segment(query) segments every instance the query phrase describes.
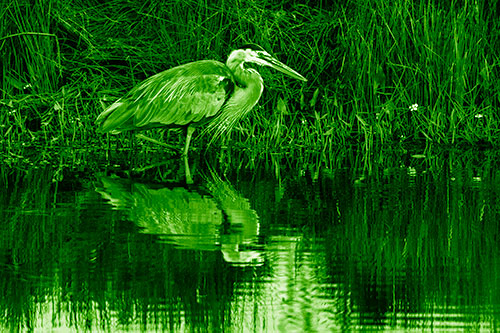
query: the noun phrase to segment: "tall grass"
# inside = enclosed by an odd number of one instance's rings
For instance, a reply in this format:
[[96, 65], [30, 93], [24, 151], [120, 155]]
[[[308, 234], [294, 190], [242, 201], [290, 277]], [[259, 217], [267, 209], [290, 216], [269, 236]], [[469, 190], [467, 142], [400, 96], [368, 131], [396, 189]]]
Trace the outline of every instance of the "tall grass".
[[[369, 153], [376, 145], [400, 143], [477, 144], [498, 146], [500, 123], [497, 110], [499, 106], [499, 43], [498, 1], [483, 2], [430, 0], [425, 2], [358, 0], [326, 5], [321, 2], [306, 4], [295, 1], [283, 1], [278, 4], [266, 1], [245, 2], [236, 0], [215, 2], [182, 1], [127, 2], [115, 0], [102, 3], [97, 1], [79, 2], [59, 0], [27, 2], [17, 0], [0, 7], [0, 52], [2, 72], [0, 96], [0, 139], [9, 150], [19, 151], [20, 142], [26, 145], [104, 147], [107, 137], [95, 134], [94, 120], [106, 104], [115, 100], [146, 77], [180, 64], [201, 59], [225, 60], [229, 51], [244, 43], [251, 42], [259, 44], [310, 80], [305, 84], [289, 79], [266, 68], [259, 69], [265, 80], [266, 90], [257, 107], [232, 135], [231, 142], [237, 146], [254, 147], [270, 152], [288, 150], [332, 152], [336, 147], [359, 142]], [[130, 135], [120, 135], [112, 140], [127, 145]], [[152, 136], [162, 139], [164, 131], [153, 131]], [[193, 146], [205, 144], [196, 140]]]
[[[498, 89], [492, 85], [498, 69], [498, 57], [495, 51], [499, 39], [495, 34], [495, 10], [482, 4], [452, 2], [451, 6], [432, 1], [415, 5], [405, 1], [391, 7], [380, 1], [370, 1], [361, 13], [365, 13], [364, 25], [352, 25], [346, 17], [342, 33], [348, 43], [348, 74], [355, 73], [350, 81], [351, 91], [360, 107], [355, 113], [361, 127], [373, 129], [381, 137], [394, 135], [443, 143], [455, 143], [458, 139], [473, 143], [480, 139], [495, 143], [498, 132], [498, 117], [495, 111], [498, 107]], [[415, 104], [414, 108], [407, 107]]]

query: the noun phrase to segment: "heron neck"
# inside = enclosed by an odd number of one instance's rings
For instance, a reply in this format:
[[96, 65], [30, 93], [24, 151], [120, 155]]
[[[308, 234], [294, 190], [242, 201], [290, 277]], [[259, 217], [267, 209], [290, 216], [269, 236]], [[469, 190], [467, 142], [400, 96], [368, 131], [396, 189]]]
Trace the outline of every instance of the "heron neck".
[[238, 86], [243, 88], [248, 86], [252, 84], [255, 80], [252, 80], [252, 77], [253, 71], [249, 69], [245, 69], [244, 67], [244, 63], [241, 63], [240, 65], [233, 69], [229, 68], [232, 70], [235, 81]]

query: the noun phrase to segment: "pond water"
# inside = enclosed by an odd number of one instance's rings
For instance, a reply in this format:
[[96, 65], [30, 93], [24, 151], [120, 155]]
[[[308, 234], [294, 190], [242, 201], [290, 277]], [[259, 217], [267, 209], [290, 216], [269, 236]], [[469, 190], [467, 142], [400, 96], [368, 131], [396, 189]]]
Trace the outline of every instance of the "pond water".
[[1, 287], [0, 307], [2, 331], [36, 329], [102, 330], [235, 331], [283, 332], [391, 329], [396, 330], [497, 330], [500, 323], [500, 176], [497, 153], [487, 152], [456, 155], [446, 152], [441, 154], [408, 155], [394, 160], [380, 159], [375, 162], [342, 163], [336, 168], [276, 170], [276, 165], [260, 172], [240, 169], [229, 173], [206, 169], [190, 187], [173, 182], [101, 169], [95, 172], [53, 167], [21, 168], [4, 165], [1, 171], [0, 279]]

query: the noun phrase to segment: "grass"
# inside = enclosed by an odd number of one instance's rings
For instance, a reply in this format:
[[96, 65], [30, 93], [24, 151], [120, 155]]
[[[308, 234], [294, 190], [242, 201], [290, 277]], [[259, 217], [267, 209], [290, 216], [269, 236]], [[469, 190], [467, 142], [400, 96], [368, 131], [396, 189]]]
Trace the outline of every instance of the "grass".
[[[500, 89], [498, 83], [500, 59], [497, 51], [500, 47], [498, 14], [500, 2], [439, 1], [433, 0], [416, 3], [400, 0], [389, 3], [380, 0], [360, 1], [345, 1], [331, 5], [320, 3], [306, 5], [296, 1], [283, 1], [278, 4], [266, 1], [243, 2], [238, 0], [213, 2], [183, 1], [124, 2], [115, 0], [106, 2], [75, 2], [63, 0], [40, 1], [11, 1], [0, 9], [0, 53], [2, 73], [0, 89], [0, 125], [2, 148], [17, 155], [24, 146], [104, 148], [108, 145], [107, 136], [96, 134], [94, 121], [105, 105], [115, 100], [146, 77], [183, 63], [203, 59], [225, 60], [230, 50], [248, 42], [258, 43], [309, 79], [306, 85], [265, 68], [260, 70], [267, 86], [259, 104], [231, 135], [231, 144], [237, 147], [254, 148], [267, 152], [294, 151], [301, 153], [313, 150], [323, 152], [327, 158], [338, 147], [359, 143], [368, 154], [379, 145], [463, 145], [496, 147], [500, 145], [500, 119], [498, 115]], [[114, 143], [128, 145], [131, 134], [109, 138]], [[147, 134], [162, 141], [165, 132], [157, 130]], [[206, 142], [194, 140], [193, 146], [204, 146]], [[173, 143], [183, 138], [171, 133]]]

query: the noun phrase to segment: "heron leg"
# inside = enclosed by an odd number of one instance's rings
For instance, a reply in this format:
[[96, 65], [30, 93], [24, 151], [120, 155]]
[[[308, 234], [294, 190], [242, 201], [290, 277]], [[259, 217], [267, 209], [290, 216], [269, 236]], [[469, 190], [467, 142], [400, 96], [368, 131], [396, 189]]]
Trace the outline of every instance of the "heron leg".
[[183, 154], [182, 154], [184, 159], [185, 169], [186, 183], [189, 184], [193, 184], [193, 181], [191, 176], [189, 164], [188, 159], [188, 151], [191, 139], [192, 136], [195, 129], [196, 128], [192, 126], [188, 126], [185, 146]]
[[184, 156], [186, 156], [188, 155], [188, 151], [190, 143], [193, 133], [195, 129], [196, 128], [192, 126], [188, 126], [187, 130], [187, 134], [186, 138], [185, 147], [183, 153]]
[[184, 155], [185, 173], [186, 180], [186, 184], [191, 185], [189, 184], [193, 184], [193, 181], [191, 176], [189, 164], [188, 160], [188, 156], [186, 155]]
[[140, 133], [139, 133], [134, 136], [137, 138], [149, 141], [156, 144], [173, 150], [179, 150], [179, 148], [173, 145], [170, 145], [159, 141], [152, 138], [146, 136]]

